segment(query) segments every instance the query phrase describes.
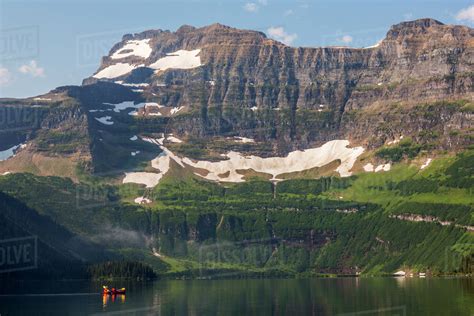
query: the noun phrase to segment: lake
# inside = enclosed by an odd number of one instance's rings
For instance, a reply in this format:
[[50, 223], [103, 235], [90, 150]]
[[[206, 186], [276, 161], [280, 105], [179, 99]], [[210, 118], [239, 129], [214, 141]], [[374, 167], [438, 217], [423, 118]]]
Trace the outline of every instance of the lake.
[[54, 282], [31, 282], [10, 284], [8, 290], [3, 283], [0, 298], [0, 316], [13, 315], [190, 315], [400, 315], [474, 315], [474, 279], [461, 278], [318, 278], [316, 279], [254, 279], [232, 280], [168, 280], [145, 283], [117, 282], [109, 285], [118, 287], [127, 286], [127, 295], [123, 297], [104, 297], [98, 293], [101, 289], [101, 284], [93, 282], [74, 281]]

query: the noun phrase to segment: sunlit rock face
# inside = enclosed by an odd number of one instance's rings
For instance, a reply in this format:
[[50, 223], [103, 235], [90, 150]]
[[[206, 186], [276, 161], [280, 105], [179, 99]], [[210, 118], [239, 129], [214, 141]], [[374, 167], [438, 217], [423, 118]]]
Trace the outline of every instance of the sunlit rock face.
[[[445, 25], [433, 19], [422, 19], [393, 25], [383, 39], [371, 47], [361, 48], [335, 47], [295, 48], [271, 39], [261, 32], [237, 29], [217, 24], [199, 28], [184, 25], [175, 32], [155, 30], [124, 36], [103, 59], [99, 70], [83, 84], [89, 84], [102, 80], [118, 82], [127, 85], [143, 98], [167, 107], [197, 112], [202, 117], [189, 117], [169, 126], [176, 132], [202, 136], [206, 134], [235, 132], [238, 136], [268, 140], [275, 136], [280, 139], [277, 152], [281, 154], [294, 150], [308, 148], [314, 141], [319, 145], [334, 139], [353, 139], [371, 147], [381, 145], [375, 141], [369, 145], [367, 135], [377, 134], [379, 125], [388, 119], [387, 115], [374, 117], [361, 115], [354, 122], [354, 116], [366, 111], [387, 114], [386, 107], [397, 104], [409, 111], [410, 106], [422, 103], [474, 98], [471, 60], [474, 52], [473, 40], [474, 30], [465, 26]], [[433, 122], [416, 122], [409, 117], [407, 121], [400, 119], [400, 134], [405, 127], [412, 131], [433, 127], [428, 125]], [[434, 124], [464, 124], [468, 118], [464, 116], [452, 117], [453, 113], [444, 113]], [[383, 142], [394, 135], [385, 132], [375, 136]], [[282, 129], [278, 124], [286, 125]]]
[[[192, 157], [170, 148], [179, 157], [193, 159], [196, 164], [212, 163], [208, 169], [217, 168], [202, 177], [219, 181], [228, 173], [227, 177], [241, 180], [236, 169], [216, 165], [205, 155], [230, 155], [227, 160], [234, 161], [250, 157], [269, 158], [285, 158], [291, 153], [314, 149], [336, 140], [348, 140], [351, 148], [361, 147], [370, 152], [384, 146], [397, 146], [402, 135], [418, 144], [430, 144], [430, 148], [453, 151], [466, 147], [471, 139], [466, 136], [472, 126], [472, 112], [466, 103], [474, 99], [472, 86], [473, 30], [465, 26], [445, 25], [429, 18], [397, 24], [390, 28], [385, 37], [372, 46], [364, 48], [332, 47], [294, 48], [269, 38], [262, 32], [237, 29], [217, 24], [199, 28], [184, 25], [175, 32], [155, 30], [124, 36], [102, 60], [99, 68], [79, 86], [60, 87], [46, 94], [11, 104], [7, 99], [4, 105], [15, 109], [24, 107], [35, 111], [35, 124], [28, 124], [28, 129], [5, 138], [5, 150], [25, 140], [34, 140], [28, 150], [32, 154], [38, 152], [52, 156], [60, 155], [88, 160], [88, 168], [101, 172], [110, 169], [115, 170], [139, 160], [150, 161], [156, 153], [149, 153], [139, 142], [127, 141], [134, 135], [158, 138], [159, 133], [172, 134], [183, 143], [175, 141], [183, 149], [201, 153], [203, 157]], [[32, 138], [47, 134], [46, 130], [52, 128], [58, 132], [75, 131], [74, 146], [61, 142], [72, 142], [66, 138], [43, 141], [40, 145]], [[388, 161], [371, 160], [356, 168], [362, 169], [388, 171]], [[262, 170], [272, 179], [278, 179], [277, 171]]]

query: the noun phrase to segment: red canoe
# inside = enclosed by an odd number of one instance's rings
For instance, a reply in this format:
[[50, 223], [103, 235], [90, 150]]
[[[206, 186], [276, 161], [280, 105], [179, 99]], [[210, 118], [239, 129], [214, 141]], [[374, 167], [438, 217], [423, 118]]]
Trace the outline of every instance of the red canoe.
[[106, 295], [124, 295], [126, 294], [126, 290], [125, 288], [117, 289], [114, 288], [110, 289], [106, 286], [103, 286], [103, 294]]

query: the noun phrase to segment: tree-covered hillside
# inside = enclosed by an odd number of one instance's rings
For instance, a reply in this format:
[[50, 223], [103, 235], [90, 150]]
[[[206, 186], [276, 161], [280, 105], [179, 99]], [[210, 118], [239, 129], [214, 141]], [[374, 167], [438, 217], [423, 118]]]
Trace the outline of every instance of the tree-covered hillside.
[[[136, 184], [117, 185], [105, 184], [101, 181], [86, 179], [79, 183], [57, 177], [39, 177], [28, 174], [13, 174], [0, 177], [0, 189], [3, 199], [18, 199], [25, 204], [24, 208], [44, 221], [35, 232], [40, 239], [67, 240], [67, 234], [73, 234], [90, 243], [105, 248], [112, 257], [141, 262], [151, 266], [160, 276], [239, 275], [346, 274], [387, 274], [400, 269], [428, 272], [434, 274], [471, 273], [474, 251], [474, 203], [472, 170], [474, 151], [468, 150], [456, 156], [440, 157], [424, 170], [406, 163], [397, 164], [391, 171], [382, 173], [364, 173], [347, 178], [325, 177], [318, 179], [299, 179], [282, 181], [275, 185], [270, 182], [256, 179], [245, 183], [222, 185], [200, 179], [177, 169], [170, 173], [153, 189], [145, 189]], [[136, 196], [146, 196], [152, 200], [152, 204], [138, 205], [132, 201]], [[8, 214], [11, 204], [3, 203], [2, 215]], [[24, 224], [28, 224], [18, 216], [9, 219]], [[55, 225], [60, 228], [46, 229], [46, 225]], [[107, 260], [95, 256], [92, 261]]]

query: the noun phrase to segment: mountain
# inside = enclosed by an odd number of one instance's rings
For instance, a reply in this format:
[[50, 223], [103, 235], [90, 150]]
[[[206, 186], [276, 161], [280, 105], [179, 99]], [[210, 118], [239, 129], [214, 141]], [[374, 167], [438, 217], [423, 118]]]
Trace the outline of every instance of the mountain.
[[[353, 115], [361, 116], [396, 105], [403, 111], [421, 103], [463, 99], [472, 100], [472, 42], [473, 30], [467, 27], [446, 25], [431, 19], [424, 19], [393, 26], [382, 41], [373, 47], [361, 49], [345, 48], [293, 48], [268, 38], [260, 32], [238, 30], [217, 24], [197, 29], [185, 26], [172, 33], [165, 31], [147, 31], [134, 36], [126, 35], [121, 42], [114, 46], [95, 75], [85, 80], [86, 84], [106, 79], [110, 81], [129, 83], [148, 83], [143, 92], [147, 100], [171, 107], [183, 107], [181, 111], [204, 109], [216, 111], [202, 116], [202, 124], [181, 124], [175, 128], [180, 132], [202, 135], [245, 131], [246, 136], [267, 141], [274, 134], [292, 144], [278, 146], [280, 153], [306, 147], [313, 142], [320, 142], [338, 138], [349, 139], [371, 146], [378, 146], [385, 140], [399, 135], [406, 130], [433, 128], [425, 125], [413, 127], [412, 123], [396, 127], [387, 135], [378, 135], [378, 142], [366, 138], [367, 123], [363, 118], [354, 122]], [[197, 64], [186, 71], [170, 70], [149, 70], [157, 65], [173, 58], [165, 55], [181, 51], [195, 52]], [[289, 120], [287, 129], [271, 129], [278, 118], [271, 117], [271, 123], [259, 118], [258, 112], [269, 110], [282, 109]], [[127, 46], [140, 41], [145, 41], [153, 48], [147, 58], [134, 55], [117, 59]], [[121, 76], [108, 79], [102, 74], [120, 64], [138, 67]], [[298, 115], [311, 116], [311, 120], [302, 126]], [[245, 120], [235, 117], [231, 110], [247, 116]], [[374, 116], [374, 120], [380, 121], [385, 118]], [[251, 110], [258, 113], [242, 114]], [[182, 55], [183, 61], [191, 57]]]
[[[55, 148], [67, 154], [74, 152], [75, 162], [86, 161], [91, 169], [102, 172], [123, 168], [123, 158], [115, 164], [108, 160], [114, 155], [97, 138], [97, 130], [106, 127], [96, 122], [103, 110], [121, 104], [112, 114], [124, 112], [128, 101], [137, 110], [138, 120], [153, 122], [135, 127], [142, 132], [175, 134], [182, 138], [209, 139], [224, 136], [224, 143], [203, 153], [190, 142], [181, 145], [194, 154], [191, 158], [208, 158], [219, 159], [219, 155], [235, 147], [225, 137], [243, 137], [248, 140], [245, 153], [261, 156], [283, 156], [292, 151], [318, 147], [333, 139], [348, 139], [352, 145], [374, 149], [403, 137], [444, 150], [455, 151], [469, 146], [473, 91], [472, 73], [473, 31], [470, 27], [445, 25], [430, 18], [394, 25], [382, 41], [373, 47], [360, 49], [335, 47], [317, 48], [293, 48], [268, 38], [261, 32], [239, 30], [218, 24], [200, 28], [184, 26], [174, 32], [159, 30], [124, 36], [103, 59], [98, 71], [79, 87], [61, 87], [44, 96], [30, 99], [25, 102], [38, 107], [33, 109], [23, 102], [21, 106], [35, 111], [34, 118], [48, 129], [79, 129], [60, 146]], [[109, 129], [131, 133], [134, 120], [119, 115], [121, 121], [113, 126], [109, 121]], [[54, 174], [37, 163], [34, 168], [41, 174]], [[73, 126], [69, 126], [64, 116], [71, 116]], [[45, 135], [46, 145], [50, 147], [51, 135]], [[67, 165], [68, 175], [73, 176], [72, 166]], [[22, 101], [3, 101], [4, 106]], [[15, 141], [29, 136], [16, 134]], [[100, 162], [107, 155], [107, 165]], [[129, 152], [140, 149], [128, 148]]]
[[[0, 190], [86, 240], [108, 247], [113, 253], [162, 267], [161, 259], [171, 267], [169, 273], [195, 273], [204, 254], [214, 264], [216, 253], [228, 251], [232, 255], [215, 266], [242, 270], [242, 265], [251, 264], [253, 272], [286, 272], [388, 273], [404, 267], [411, 270], [428, 269], [440, 274], [463, 270], [473, 255], [472, 186], [474, 92], [473, 88], [474, 30], [466, 26], [446, 25], [430, 18], [392, 25], [383, 40], [368, 48], [328, 47], [315, 48], [289, 47], [256, 31], [240, 30], [218, 24], [197, 28], [182, 25], [176, 32], [154, 30], [125, 35], [102, 60], [99, 69], [80, 86], [61, 86], [41, 96], [23, 99], [1, 99], [0, 168]], [[114, 245], [99, 229], [106, 226], [107, 235], [129, 236]], [[438, 256], [443, 250], [449, 258]]]

